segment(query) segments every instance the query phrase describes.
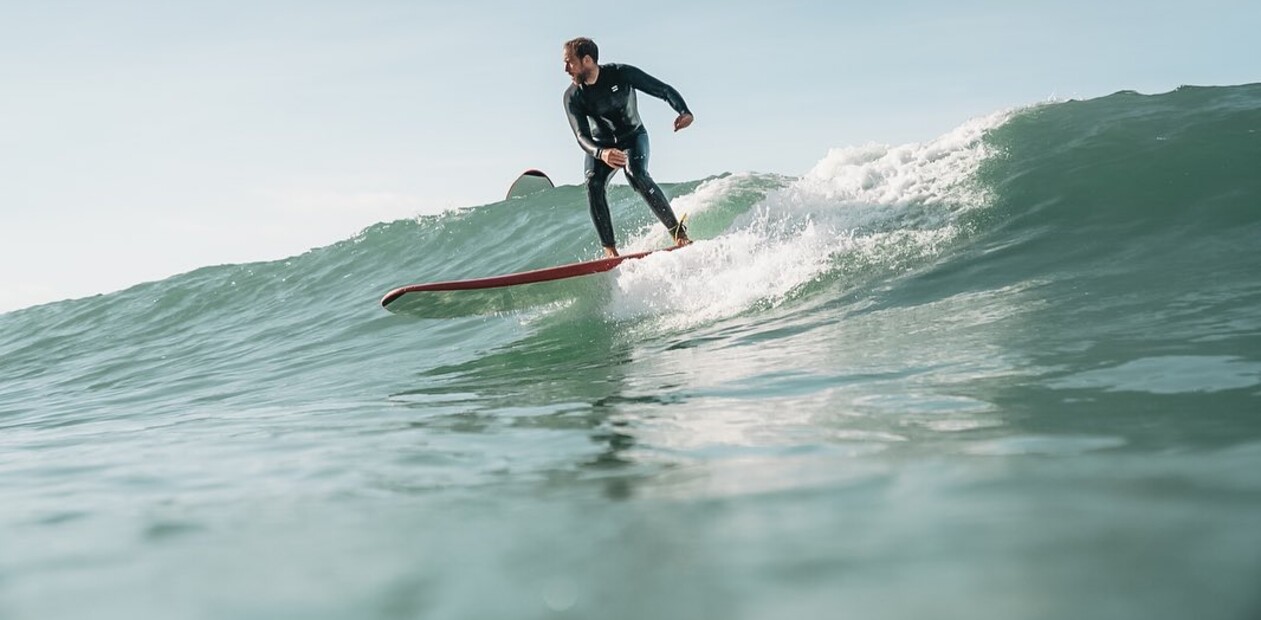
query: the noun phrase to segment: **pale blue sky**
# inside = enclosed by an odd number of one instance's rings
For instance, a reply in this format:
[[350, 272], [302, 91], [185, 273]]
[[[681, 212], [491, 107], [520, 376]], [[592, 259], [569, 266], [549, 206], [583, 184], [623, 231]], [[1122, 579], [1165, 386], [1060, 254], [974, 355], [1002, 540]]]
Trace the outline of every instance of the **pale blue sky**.
[[1053, 97], [1089, 98], [1124, 89], [1161, 93], [1183, 84], [1238, 84], [1258, 81], [1261, 2], [1236, 0], [1168, 2], [1055, 2], [1036, 7], [1014, 2], [636, 2], [632, 3], [207, 1], [185, 2], [136, 0], [0, 2], [0, 310], [115, 289], [210, 264], [279, 258], [344, 238], [374, 222], [493, 202], [523, 168], [540, 167], [562, 185], [579, 182], [582, 161], [559, 104], [568, 79], [562, 70], [560, 44], [574, 36], [591, 36], [601, 45], [602, 61], [633, 63], [678, 88], [697, 115], [693, 128], [672, 134], [673, 113], [664, 103], [642, 96], [641, 109], [653, 140], [653, 174], [662, 182], [694, 180], [731, 170], [802, 174], [834, 147], [869, 142], [898, 143], [930, 139], [972, 117]]

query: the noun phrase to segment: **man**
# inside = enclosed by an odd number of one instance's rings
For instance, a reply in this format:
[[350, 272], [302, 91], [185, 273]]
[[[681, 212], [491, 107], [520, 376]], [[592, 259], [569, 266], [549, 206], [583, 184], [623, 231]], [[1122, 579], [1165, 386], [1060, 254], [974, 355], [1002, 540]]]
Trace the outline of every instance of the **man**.
[[586, 152], [585, 175], [591, 216], [607, 257], [619, 256], [606, 195], [606, 183], [615, 171], [624, 167], [628, 182], [648, 204], [679, 246], [690, 244], [685, 228], [676, 218], [667, 198], [648, 173], [649, 146], [647, 133], [638, 114], [635, 91], [639, 90], [666, 101], [679, 115], [674, 122], [675, 131], [689, 127], [694, 119], [681, 96], [675, 89], [632, 66], [619, 64], [598, 65], [598, 47], [590, 38], [576, 38], [564, 44], [564, 65], [573, 82], [564, 95], [564, 106], [572, 129], [582, 149]]

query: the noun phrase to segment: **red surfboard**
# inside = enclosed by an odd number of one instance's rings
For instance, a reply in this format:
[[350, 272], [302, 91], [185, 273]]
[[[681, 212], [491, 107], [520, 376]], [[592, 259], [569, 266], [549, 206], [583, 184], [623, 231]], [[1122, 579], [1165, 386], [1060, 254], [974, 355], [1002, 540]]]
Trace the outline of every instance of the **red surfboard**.
[[[655, 252], [678, 249], [671, 247], [663, 250], [654, 250], [498, 276], [410, 285], [391, 290], [381, 300], [381, 305], [392, 312], [433, 318], [463, 316], [492, 313], [513, 309], [522, 304], [514, 302], [527, 298], [535, 301], [547, 298], [532, 290], [528, 295], [523, 288], [522, 295], [513, 295], [511, 288], [563, 280], [610, 271], [625, 261], [639, 259]], [[458, 291], [472, 292], [466, 295], [452, 294]]]

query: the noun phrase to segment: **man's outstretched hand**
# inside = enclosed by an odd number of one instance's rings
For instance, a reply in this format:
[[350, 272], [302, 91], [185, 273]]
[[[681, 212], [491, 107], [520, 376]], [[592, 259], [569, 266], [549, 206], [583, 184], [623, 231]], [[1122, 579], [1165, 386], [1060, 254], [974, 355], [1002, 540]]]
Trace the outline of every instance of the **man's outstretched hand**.
[[674, 123], [674, 129], [676, 132], [682, 129], [684, 129], [690, 126], [694, 120], [694, 116], [689, 113], [685, 113], [678, 116]]

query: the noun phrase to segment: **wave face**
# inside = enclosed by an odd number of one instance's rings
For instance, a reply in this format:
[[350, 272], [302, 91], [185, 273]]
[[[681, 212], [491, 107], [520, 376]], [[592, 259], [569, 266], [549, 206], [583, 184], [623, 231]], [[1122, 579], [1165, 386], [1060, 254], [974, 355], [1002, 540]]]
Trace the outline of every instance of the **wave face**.
[[[490, 205], [372, 226], [348, 240], [281, 261], [211, 267], [111, 294], [0, 314], [0, 548], [0, 615], [7, 617], [824, 617], [841, 605], [863, 618], [1239, 617], [1261, 613], [1261, 567], [1261, 197], [1261, 84], [1052, 103], [991, 114], [926, 143], [836, 148], [800, 178], [744, 173], [667, 186], [677, 210], [689, 213], [694, 247], [627, 263], [613, 272], [564, 284], [549, 303], [511, 314], [439, 320], [393, 316], [376, 305], [383, 292], [403, 284], [490, 275], [571, 262], [598, 254], [582, 187], [562, 187]], [[614, 186], [609, 197], [625, 252], [662, 247], [669, 238], [629, 187]]]

